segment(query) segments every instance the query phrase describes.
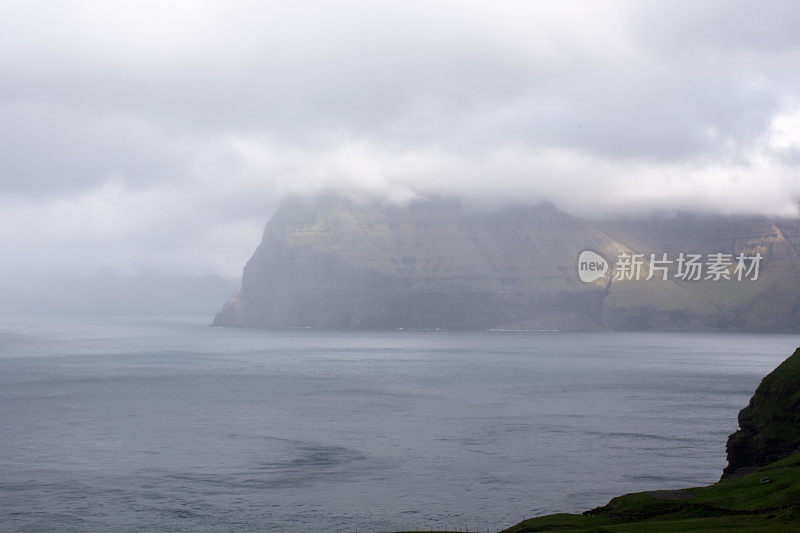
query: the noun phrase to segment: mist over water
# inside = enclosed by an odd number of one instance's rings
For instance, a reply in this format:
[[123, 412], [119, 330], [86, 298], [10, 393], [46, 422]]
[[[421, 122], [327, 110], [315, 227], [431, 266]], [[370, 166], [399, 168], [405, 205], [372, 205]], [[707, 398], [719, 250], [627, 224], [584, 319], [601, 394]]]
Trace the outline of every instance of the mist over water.
[[180, 319], [0, 319], [0, 530], [213, 530], [332, 531], [463, 528], [495, 530], [536, 514], [589, 509], [625, 492], [706, 484], [718, 480], [725, 462], [724, 442], [760, 379], [800, 345], [800, 335], [514, 332], [331, 332], [311, 330], [268, 331], [209, 328], [207, 317]]

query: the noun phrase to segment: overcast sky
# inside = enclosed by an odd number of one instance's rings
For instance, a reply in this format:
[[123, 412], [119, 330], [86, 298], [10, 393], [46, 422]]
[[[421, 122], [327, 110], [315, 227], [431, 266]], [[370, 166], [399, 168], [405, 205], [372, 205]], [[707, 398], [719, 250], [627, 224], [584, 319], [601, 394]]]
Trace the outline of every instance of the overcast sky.
[[101, 268], [132, 275], [144, 270], [237, 277], [259, 240], [263, 226], [284, 194], [330, 188], [400, 202], [423, 194], [450, 193], [497, 203], [550, 201], [573, 213], [597, 215], [673, 207], [796, 216], [800, 191], [800, 2], [564, 2], [377, 2], [104, 2], [0, 2], [0, 276], [34, 276], [46, 272], [89, 272]]

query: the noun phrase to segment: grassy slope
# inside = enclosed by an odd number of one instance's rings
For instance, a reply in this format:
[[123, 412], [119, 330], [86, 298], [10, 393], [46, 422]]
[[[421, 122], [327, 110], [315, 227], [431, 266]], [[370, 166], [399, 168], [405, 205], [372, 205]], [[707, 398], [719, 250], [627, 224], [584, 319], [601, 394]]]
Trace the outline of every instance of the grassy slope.
[[729, 464], [724, 473], [729, 475], [738, 469], [747, 469], [751, 464], [762, 465], [800, 449], [800, 347], [794, 353], [763, 379], [749, 403], [739, 414], [740, 429], [730, 436], [727, 444]]
[[[721, 531], [732, 530], [773, 532], [800, 531], [800, 453], [759, 469], [751, 474], [705, 487], [684, 489], [692, 498], [680, 500], [658, 500], [644, 493], [632, 493], [612, 499], [606, 506], [591, 511], [584, 515], [558, 514], [526, 520], [506, 530], [505, 533], [519, 533], [539, 531], [645, 532], [672, 531]], [[763, 477], [768, 477], [773, 481], [764, 484], [760, 482]]]

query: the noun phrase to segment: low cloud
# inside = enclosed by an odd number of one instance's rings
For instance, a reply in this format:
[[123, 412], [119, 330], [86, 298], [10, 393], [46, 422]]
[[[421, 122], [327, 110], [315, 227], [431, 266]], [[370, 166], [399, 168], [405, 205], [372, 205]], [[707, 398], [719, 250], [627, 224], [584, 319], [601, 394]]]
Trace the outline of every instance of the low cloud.
[[789, 22], [797, 20], [797, 5], [787, 2], [748, 3], [626, 2], [597, 3], [573, 2], [509, 2], [496, 5], [469, 2], [199, 3], [4, 3], [0, 10], [0, 241], [5, 253], [0, 276], [38, 276], [54, 270], [79, 273], [108, 268], [130, 276], [145, 271], [236, 277], [258, 241], [263, 225], [284, 195], [329, 190], [399, 202], [431, 194], [458, 194], [468, 201], [493, 204], [550, 201], [572, 213], [593, 216], [675, 209], [796, 216], [800, 189], [800, 72], [800, 37]]

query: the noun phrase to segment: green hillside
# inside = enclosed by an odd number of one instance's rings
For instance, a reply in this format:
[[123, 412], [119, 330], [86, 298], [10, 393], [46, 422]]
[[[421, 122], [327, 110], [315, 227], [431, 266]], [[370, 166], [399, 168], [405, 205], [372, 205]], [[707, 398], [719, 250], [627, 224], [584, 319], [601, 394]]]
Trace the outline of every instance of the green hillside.
[[710, 486], [684, 489], [679, 491], [657, 491], [629, 494], [612, 499], [608, 504], [580, 515], [568, 514], [557, 514], [526, 520], [504, 531], [510, 533], [549, 531], [599, 532], [720, 531], [736, 530], [766, 532], [800, 532], [800, 452], [761, 468], [748, 475], [720, 482]]
[[800, 450], [800, 347], [795, 352], [772, 372], [763, 379], [749, 403], [738, 415], [740, 429], [730, 436], [727, 443], [728, 463], [723, 476], [728, 477], [746, 473], [753, 468], [777, 460], [789, 454]]

